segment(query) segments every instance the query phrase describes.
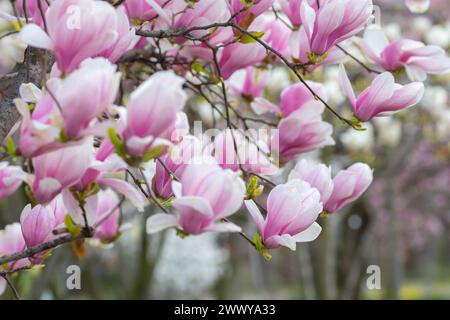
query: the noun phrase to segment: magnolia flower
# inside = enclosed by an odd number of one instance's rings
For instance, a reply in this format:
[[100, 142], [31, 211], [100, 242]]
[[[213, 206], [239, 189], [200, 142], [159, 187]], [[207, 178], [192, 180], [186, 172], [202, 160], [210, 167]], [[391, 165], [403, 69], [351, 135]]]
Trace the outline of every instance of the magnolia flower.
[[222, 50], [219, 61], [219, 66], [221, 70], [224, 79], [228, 79], [235, 71], [257, 64], [263, 60], [266, 55], [266, 50], [260, 44], [256, 43], [234, 43], [229, 45], [228, 45]]
[[19, 36], [14, 34], [9, 36], [0, 38], [0, 75], [7, 74], [13, 70], [17, 63], [22, 63], [24, 59], [24, 54], [26, 46], [21, 40]]
[[[149, 1], [145, 0], [127, 0], [123, 2], [123, 6], [125, 9], [126, 13], [130, 20], [138, 19], [139, 20], [150, 20], [158, 16], [158, 12], [154, 9], [154, 5], [152, 5]], [[154, 0], [155, 3], [160, 6], [167, 2], [167, 0]]]
[[[3, 230], [0, 230], [0, 256], [13, 254], [24, 251], [26, 247], [24, 238], [22, 234], [21, 227], [19, 223], [8, 224]], [[11, 271], [25, 267], [29, 264], [29, 260], [25, 258], [6, 264], [0, 266], [0, 271], [5, 270]]]
[[311, 81], [306, 81], [306, 84], [309, 86], [310, 90], [302, 83], [298, 83], [291, 85], [283, 90], [280, 97], [280, 110], [284, 116], [288, 116], [294, 112], [298, 110], [306, 103], [315, 100], [315, 98], [311, 91], [311, 90], [326, 102], [328, 100], [327, 93], [324, 86], [319, 83]]
[[[174, 28], [186, 28], [207, 26], [215, 23], [227, 21], [230, 17], [230, 13], [227, 7], [226, 1], [208, 0], [199, 0], [191, 7], [187, 6], [176, 18], [174, 25]], [[210, 33], [210, 30], [196, 30], [192, 31], [192, 35], [200, 38]]]
[[[34, 24], [27, 24], [21, 31], [22, 40], [29, 45], [34, 47], [51, 50], [55, 57], [59, 70], [66, 72], [70, 72], [76, 69], [79, 64], [85, 59], [91, 57], [95, 57], [103, 53], [110, 48], [117, 45], [119, 36], [129, 37], [128, 33], [120, 33], [116, 30], [122, 30], [118, 23], [123, 23], [123, 19], [119, 19], [117, 12], [112, 5], [104, 1], [82, 0], [59, 0], [51, 3], [45, 15], [48, 34], [38, 26]], [[114, 54], [114, 58], [118, 55]]]
[[181, 176], [188, 165], [191, 164], [193, 159], [201, 156], [204, 152], [202, 142], [194, 136], [189, 136], [184, 137], [180, 143], [170, 148], [169, 152], [161, 156], [156, 163], [155, 172], [152, 183], [154, 189], [157, 195], [163, 198], [170, 198], [173, 194], [172, 185], [173, 177], [169, 174], [172, 173], [177, 177]]
[[[148, 202], [144, 194], [131, 184], [124, 179], [127, 165], [123, 159], [114, 152], [114, 148], [109, 140], [105, 139], [101, 144], [99, 149], [95, 151], [95, 160], [91, 162], [80, 178], [80, 180], [74, 185], [74, 189], [81, 192], [96, 184], [101, 187], [110, 188], [122, 195], [139, 211], [143, 211], [145, 206]], [[63, 191], [65, 205], [70, 209], [74, 216], [81, 215], [81, 211], [78, 203], [70, 192]]]
[[130, 27], [128, 19], [124, 9], [118, 7], [117, 12], [117, 26], [116, 30], [118, 36], [116, 41], [109, 47], [103, 51], [98, 54], [98, 56], [103, 57], [114, 63], [116, 63], [130, 47], [131, 47], [140, 39], [135, 36], [135, 30]]
[[[8, 255], [16, 253], [21, 252], [25, 249], [25, 242], [21, 232], [21, 228], [19, 223], [15, 223], [7, 225], [3, 230], [0, 230], [0, 257], [4, 255]], [[25, 258], [5, 264], [0, 266], [0, 271], [11, 271], [19, 269], [25, 267], [29, 264], [29, 260]], [[0, 295], [2, 295], [5, 290], [7, 285], [6, 280], [2, 277], [0, 277]]]
[[315, 188], [311, 188], [307, 182], [294, 179], [285, 184], [281, 184], [272, 189], [267, 200], [267, 215], [264, 219], [259, 209], [253, 201], [244, 201], [249, 212], [256, 224], [260, 232], [264, 246], [269, 249], [273, 249], [282, 246], [295, 250], [297, 242], [307, 242], [315, 240], [321, 232], [321, 227], [315, 222], [322, 210], [322, 204], [320, 200], [320, 194]]
[[26, 173], [18, 166], [12, 166], [8, 165], [8, 162], [0, 162], [0, 200], [5, 198], [14, 193], [27, 178]]
[[373, 9], [372, 0], [332, 0], [322, 3], [317, 11], [309, 5], [308, 1], [303, 1], [301, 5], [301, 17], [304, 29], [310, 44], [311, 53], [322, 56], [331, 48], [335, 45], [347, 39], [361, 31], [368, 22], [372, 14]]
[[[231, 0], [231, 13], [236, 16], [234, 17], [234, 21], [243, 27], [246, 28], [251, 25], [254, 19], [259, 16], [272, 6], [275, 0]], [[250, 5], [248, 9], [244, 10], [246, 3]], [[219, 3], [220, 1], [215, 0]]]
[[368, 121], [374, 117], [381, 116], [386, 116], [410, 107], [416, 104], [422, 99], [424, 92], [424, 85], [420, 82], [414, 82], [403, 86], [396, 83], [392, 74], [388, 72], [382, 73], [375, 78], [370, 86], [363, 91], [358, 97], [356, 97], [349, 79], [342, 64], [340, 67], [340, 84], [351, 104], [354, 115], [361, 121]]
[[[261, 15], [252, 23], [248, 29], [249, 32], [263, 32], [262, 40], [272, 48], [283, 55], [287, 55], [288, 51], [290, 37], [291, 31], [284, 23], [274, 17], [270, 17], [263, 15]], [[274, 56], [275, 59], [280, 59], [276, 56]]]
[[[33, 208], [29, 203], [23, 210], [21, 214], [20, 220], [22, 232], [26, 244], [29, 248], [50, 240], [54, 236], [52, 232], [56, 225], [56, 220], [55, 215], [50, 205], [37, 205]], [[32, 260], [35, 264], [37, 260]]]
[[[46, 15], [45, 14], [48, 8], [48, 2], [40, 0], [16, 0], [14, 3], [18, 14], [22, 17], [26, 17], [34, 23], [40, 26], [43, 26], [43, 19], [42, 14]], [[41, 12], [42, 9], [42, 13]]]
[[438, 74], [450, 72], [450, 59], [442, 48], [433, 45], [427, 46], [418, 41], [406, 39], [401, 39], [390, 43], [383, 31], [379, 28], [369, 28], [365, 31], [363, 39], [360, 42], [364, 50], [368, 57], [387, 71], [395, 72], [404, 68], [409, 78], [414, 81], [425, 81], [427, 74]]
[[31, 187], [35, 198], [38, 203], [46, 203], [50, 201], [65, 188], [75, 185], [81, 178], [90, 165], [93, 160], [92, 145], [92, 139], [85, 139], [81, 144], [67, 147], [46, 153], [42, 155], [33, 158], [32, 162], [34, 170], [34, 177]]
[[93, 218], [90, 224], [96, 224], [97, 226], [95, 230], [95, 238], [103, 242], [108, 242], [112, 241], [117, 237], [119, 233], [120, 221], [119, 222], [120, 214], [120, 210], [119, 206], [120, 202], [119, 198], [115, 192], [110, 189], [106, 189], [108, 190], [103, 190], [94, 196], [87, 199], [95, 198], [96, 204], [96, 208], [95, 212], [91, 212], [89, 216]]
[[372, 171], [368, 165], [361, 163], [355, 163], [347, 169], [339, 172], [333, 180], [331, 177], [331, 168], [319, 163], [316, 164], [303, 159], [296, 166], [289, 174], [289, 181], [294, 180], [302, 180], [308, 183], [320, 193], [320, 197], [325, 209], [329, 214], [337, 211], [347, 204], [356, 200], [361, 196], [371, 183], [373, 179]]
[[176, 76], [173, 71], [162, 71], [154, 74], [139, 86], [136, 90], [132, 92], [128, 103], [126, 125], [123, 134], [127, 151], [130, 155], [138, 157], [143, 155], [151, 148], [164, 143], [160, 138], [175, 124], [178, 112], [182, 110], [187, 98], [186, 94], [182, 88], [184, 80], [180, 77]]
[[[298, 28], [302, 24], [301, 11], [301, 5], [304, 0], [277, 0], [280, 4], [283, 11], [289, 19], [294, 28]], [[319, 3], [315, 0], [306, 0], [308, 3], [310, 7], [317, 11], [317, 3]]]
[[61, 118], [62, 123], [61, 129], [64, 133], [64, 137], [68, 139], [80, 137], [85, 134], [94, 133], [94, 127], [96, 123], [96, 119], [105, 111], [112, 106], [118, 92], [120, 81], [120, 73], [116, 72], [116, 66], [112, 64], [107, 60], [102, 58], [97, 58], [93, 59], [88, 59], [82, 62], [79, 68], [64, 79], [52, 78], [47, 84], [52, 93], [55, 97], [57, 102], [52, 101], [52, 113]]
[[263, 96], [263, 91], [269, 80], [269, 74], [267, 71], [256, 68], [250, 66], [248, 67], [237, 71], [228, 79], [227, 83], [234, 95], [241, 97], [246, 101], [251, 101], [255, 98]]
[[[300, 29], [292, 31], [290, 35], [288, 53], [293, 63], [298, 64], [304, 64], [305, 69], [310, 72], [314, 71], [319, 66], [332, 64], [336, 63], [340, 61], [345, 57], [345, 53], [340, 49], [333, 45], [327, 50], [325, 55], [319, 56], [312, 54], [312, 50], [310, 41], [307, 33], [305, 28], [301, 27]], [[345, 47], [344, 43], [341, 45]]]
[[193, 164], [188, 165], [184, 171], [180, 182], [174, 181], [172, 187], [174, 193], [176, 197], [173, 201], [173, 206], [178, 210], [178, 216], [167, 214], [156, 214], [149, 218], [147, 222], [147, 233], [154, 233], [170, 227], [180, 227], [184, 233], [196, 235], [205, 232], [239, 232], [241, 228], [232, 223], [226, 222], [221, 222], [221, 220], [233, 214], [241, 207], [245, 193], [245, 184], [236, 173], [229, 170], [224, 170], [218, 166], [213, 158], [204, 158], [202, 163], [194, 159]]
[[328, 200], [324, 204], [324, 208], [326, 212], [331, 213], [336, 212], [349, 203], [354, 201], [360, 197], [367, 189], [372, 182], [373, 178], [373, 173], [371, 168], [367, 165], [363, 163], [356, 163], [345, 170], [340, 171], [333, 179], [333, 190]]
[[281, 120], [278, 126], [278, 130], [274, 135], [271, 142], [271, 147], [274, 151], [278, 149], [279, 155], [282, 163], [289, 161], [301, 154], [307, 152], [329, 145], [334, 145], [334, 141], [332, 137], [332, 125], [323, 121], [321, 115], [324, 110], [324, 105], [317, 101], [309, 101], [301, 106], [299, 109], [293, 112], [287, 117]]
[[319, 191], [322, 204], [327, 202], [333, 190], [333, 182], [331, 176], [331, 168], [320, 163], [316, 164], [308, 161], [303, 158], [295, 167], [290, 173], [288, 179], [291, 180], [296, 179], [305, 181], [309, 183], [311, 187], [315, 188]]

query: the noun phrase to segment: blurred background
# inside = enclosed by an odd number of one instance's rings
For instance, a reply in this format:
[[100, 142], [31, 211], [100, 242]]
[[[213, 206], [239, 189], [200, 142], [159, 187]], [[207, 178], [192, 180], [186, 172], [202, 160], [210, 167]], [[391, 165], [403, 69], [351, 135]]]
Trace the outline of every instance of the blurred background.
[[[349, 130], [329, 116], [327, 120], [335, 124], [334, 135], [337, 145], [306, 156], [330, 164], [334, 172], [356, 161], [368, 162], [374, 169], [375, 181], [361, 200], [347, 207], [341, 213], [318, 219], [324, 230], [318, 240], [308, 244], [299, 243], [295, 252], [284, 249], [274, 251], [271, 261], [266, 261], [246, 242], [237, 234], [191, 236], [181, 239], [172, 230], [152, 237], [145, 233], [145, 219], [153, 213], [149, 207], [143, 215], [124, 207], [126, 225], [119, 240], [109, 247], [86, 246], [86, 256], [80, 260], [67, 245], [54, 251], [43, 269], [22, 272], [12, 278], [23, 298], [44, 299], [281, 299], [450, 299], [450, 109], [449, 105], [450, 75], [428, 77], [426, 87], [426, 94], [421, 104], [390, 118], [382, 119], [365, 125], [367, 130], [362, 132]], [[450, 53], [450, 0], [432, 0], [432, 7], [425, 15], [413, 14], [406, 9], [403, 0], [373, 0], [381, 9], [381, 23], [391, 40], [406, 37], [441, 46]], [[325, 83], [333, 105], [339, 106], [344, 115], [349, 109], [337, 84], [338, 67], [330, 66], [314, 72], [309, 78]], [[0, 203], [0, 230], [9, 223], [18, 221], [21, 210], [26, 203], [24, 194], [17, 192], [14, 196]], [[282, 67], [272, 70], [271, 80], [266, 92], [269, 97], [278, 97], [281, 90], [292, 82], [290, 74]], [[357, 90], [362, 90], [371, 79], [360, 67], [349, 60], [347, 69]], [[71, 264], [81, 267], [81, 290], [66, 289], [67, 269]], [[232, 218], [242, 225], [246, 233], [251, 235], [256, 230], [244, 209]], [[374, 271], [369, 266], [379, 267], [382, 288], [370, 290], [366, 283]], [[291, 163], [275, 181], [282, 181], [293, 166]], [[190, 101], [190, 107], [194, 112], [198, 106], [198, 101]], [[361, 53], [354, 47], [351, 52], [363, 60]], [[8, 290], [0, 299], [11, 299]], [[0, 51], [7, 47], [0, 44]]]

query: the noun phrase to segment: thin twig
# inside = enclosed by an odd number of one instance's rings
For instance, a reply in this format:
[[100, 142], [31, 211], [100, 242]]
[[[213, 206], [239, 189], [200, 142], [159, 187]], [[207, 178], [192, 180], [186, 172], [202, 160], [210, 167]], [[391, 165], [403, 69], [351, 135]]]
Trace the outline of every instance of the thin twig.
[[3, 279], [4, 278], [12, 292], [16, 300], [20, 300], [20, 296], [19, 296], [18, 292], [15, 287], [11, 280], [10, 280], [8, 275], [2, 275]]

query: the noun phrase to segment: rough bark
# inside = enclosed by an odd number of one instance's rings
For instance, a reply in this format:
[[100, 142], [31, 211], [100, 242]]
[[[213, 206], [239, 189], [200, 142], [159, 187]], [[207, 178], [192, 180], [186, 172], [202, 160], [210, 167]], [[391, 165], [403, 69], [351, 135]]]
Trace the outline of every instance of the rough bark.
[[23, 63], [17, 64], [13, 72], [0, 77], [0, 142], [3, 142], [6, 137], [17, 121], [19, 120], [20, 116], [14, 104], [14, 99], [19, 96], [19, 89], [21, 84], [31, 82], [40, 87], [42, 82], [45, 78], [45, 74], [50, 64], [48, 55], [45, 51], [33, 48], [28, 48], [25, 53], [25, 58]]

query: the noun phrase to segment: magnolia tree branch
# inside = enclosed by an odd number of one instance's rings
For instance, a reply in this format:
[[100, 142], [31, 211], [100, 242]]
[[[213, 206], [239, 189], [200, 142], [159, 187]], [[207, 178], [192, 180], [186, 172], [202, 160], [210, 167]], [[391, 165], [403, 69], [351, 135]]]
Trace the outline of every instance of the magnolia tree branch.
[[15, 106], [14, 101], [19, 95], [19, 89], [21, 84], [31, 82], [39, 86], [45, 77], [47, 70], [47, 64], [43, 58], [48, 54], [43, 50], [32, 48], [28, 48], [25, 53], [25, 58], [23, 63], [17, 65], [13, 72], [9, 74], [0, 77], [0, 142], [3, 142], [20, 117], [20, 115]]
[[78, 235], [74, 235], [68, 234], [40, 244], [26, 249], [26, 250], [9, 255], [5, 255], [0, 257], [0, 265], [6, 264], [10, 262], [16, 261], [25, 258], [29, 258], [47, 250], [54, 249], [60, 245], [74, 241], [92, 237], [94, 233], [93, 229], [92, 228], [88, 229], [83, 229]]
[[[215, 28], [230, 27], [251, 38], [262, 46], [268, 51], [272, 53], [280, 59], [295, 75], [298, 79], [311, 93], [315, 99], [319, 101], [340, 120], [352, 127], [354, 127], [352, 121], [343, 117], [312, 89], [297, 69], [295, 64], [292, 63], [282, 54], [262, 40], [257, 36], [235, 23], [231, 19], [225, 22], [217, 23], [208, 25], [195, 27], [184, 29], [183, 28], [162, 30], [137, 30], [136, 34], [144, 37], [157, 38], [185, 37], [187, 39], [195, 41], [199, 41], [211, 48], [205, 40], [193, 37], [190, 33], [193, 31], [202, 30], [207, 30]], [[360, 61], [356, 60], [368, 71], [375, 72]], [[343, 50], [344, 53], [355, 59], [355, 57], [349, 54], [347, 51]]]

